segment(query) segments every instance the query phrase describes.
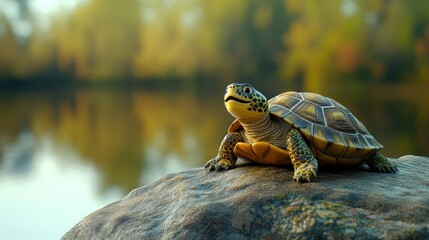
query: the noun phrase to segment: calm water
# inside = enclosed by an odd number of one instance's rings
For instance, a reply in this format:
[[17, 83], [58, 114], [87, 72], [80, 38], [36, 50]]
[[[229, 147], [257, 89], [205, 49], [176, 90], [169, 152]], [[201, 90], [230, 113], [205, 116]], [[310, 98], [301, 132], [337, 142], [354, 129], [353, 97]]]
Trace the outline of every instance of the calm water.
[[[166, 174], [200, 166], [216, 154], [218, 146], [232, 118], [225, 110], [222, 101], [224, 89], [215, 89], [212, 94], [189, 91], [173, 92], [161, 92], [116, 90], [78, 90], [58, 92], [28, 92], [10, 93], [0, 92], [0, 203], [2, 239], [57, 239], [86, 215], [111, 202], [119, 200], [132, 189], [152, 182]], [[388, 91], [384, 94], [374, 93], [351, 93], [343, 91], [331, 91], [330, 96], [341, 102], [353, 112], [385, 147], [382, 152], [387, 156], [396, 157], [407, 154], [428, 155], [427, 138], [429, 131], [429, 99], [424, 93], [395, 95]], [[266, 96], [274, 96], [274, 91]]]

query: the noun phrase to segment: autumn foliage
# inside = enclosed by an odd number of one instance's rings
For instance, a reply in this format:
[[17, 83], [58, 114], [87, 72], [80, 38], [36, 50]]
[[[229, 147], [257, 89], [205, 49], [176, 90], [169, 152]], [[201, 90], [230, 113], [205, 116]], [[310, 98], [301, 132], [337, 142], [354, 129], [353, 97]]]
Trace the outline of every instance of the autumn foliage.
[[155, 79], [160, 82], [173, 78], [185, 82], [200, 81], [207, 82], [215, 80], [225, 83], [243, 79], [249, 79], [269, 81], [279, 80], [302, 84], [305, 88], [317, 90], [326, 83], [373, 82], [400, 82], [427, 83], [429, 78], [429, 4], [424, 0], [407, 1], [391, 0], [360, 1], [350, 0], [315, 1], [309, 0], [271, 0], [267, 1], [251, 0], [134, 0], [89, 0], [80, 2], [72, 11], [58, 11], [50, 17], [50, 25], [46, 28], [41, 28], [37, 16], [28, 11], [26, 18], [34, 31], [24, 38], [17, 36], [13, 29], [14, 22], [7, 18], [5, 14], [0, 14], [0, 80], [32, 79], [38, 76], [62, 81], [60, 75], [81, 80], [115, 80], [122, 81]]

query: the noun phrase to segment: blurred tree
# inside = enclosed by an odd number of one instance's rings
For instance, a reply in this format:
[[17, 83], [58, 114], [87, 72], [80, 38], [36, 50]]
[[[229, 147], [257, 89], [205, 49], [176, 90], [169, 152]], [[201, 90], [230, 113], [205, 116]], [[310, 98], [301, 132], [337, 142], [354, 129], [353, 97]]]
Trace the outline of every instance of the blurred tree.
[[194, 1], [141, 1], [141, 11], [142, 23], [140, 29], [140, 46], [133, 60], [133, 74], [135, 78], [174, 76], [185, 78], [192, 75], [196, 71], [200, 56], [198, 54], [198, 46], [195, 42], [195, 26], [199, 16], [200, 10]]
[[77, 77], [83, 79], [97, 80], [104, 79], [110, 79], [120, 80], [127, 79], [130, 75], [132, 64], [132, 57], [138, 46], [139, 16], [139, 8], [136, 0], [126, 0], [122, 1], [106, 0], [90, 0], [84, 4], [80, 5], [71, 15], [57, 21], [53, 28], [57, 50], [59, 66], [64, 69], [73, 68]]
[[414, 48], [416, 37], [423, 35], [421, 31], [429, 26], [428, 18], [429, 14], [425, 1], [386, 1], [382, 0], [372, 1], [339, 0], [331, 1], [329, 5], [316, 1], [306, 1], [286, 0], [286, 9], [293, 14], [292, 26], [284, 36], [284, 44], [288, 47], [282, 58], [284, 67], [281, 72], [281, 76], [285, 79], [303, 81], [306, 90], [320, 91], [325, 84], [336, 84], [346, 82], [381, 80], [385, 82], [400, 81], [413, 81], [412, 78], [416, 79], [414, 65], [424, 65], [423, 69], [428, 67], [427, 63], [422, 63], [415, 53]]
[[[240, 79], [245, 80], [258, 80], [267, 81], [276, 77], [277, 69], [280, 67], [277, 60], [279, 55], [284, 49], [281, 43], [281, 37], [283, 32], [287, 30], [288, 23], [287, 19], [288, 15], [284, 10], [282, 1], [275, 0], [263, 1], [252, 0], [243, 2], [240, 5], [234, 0], [235, 8], [232, 7], [231, 1], [223, 1], [223, 9], [235, 9], [235, 12], [224, 12], [224, 16], [222, 22], [215, 22], [210, 25], [221, 26], [220, 39], [221, 49], [224, 49], [224, 56], [222, 56], [221, 64], [216, 71], [224, 73], [222, 77], [225, 78], [225, 82], [236, 81]], [[205, 16], [210, 16], [212, 7], [205, 3], [203, 6], [206, 12]]]
[[0, 29], [1, 27], [0, 36], [0, 47], [1, 51], [0, 58], [0, 75], [4, 77], [14, 77], [16, 74], [15, 66], [18, 59], [17, 53], [19, 52], [19, 47], [14, 36], [9, 23], [7, 22], [5, 18], [0, 16]]

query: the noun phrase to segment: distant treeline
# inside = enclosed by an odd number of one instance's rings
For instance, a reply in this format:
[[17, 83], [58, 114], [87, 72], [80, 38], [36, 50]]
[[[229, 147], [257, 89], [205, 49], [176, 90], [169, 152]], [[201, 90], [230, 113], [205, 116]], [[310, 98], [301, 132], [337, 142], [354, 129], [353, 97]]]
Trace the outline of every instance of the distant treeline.
[[[308, 89], [316, 90], [327, 83], [332, 84], [349, 82], [357, 85], [368, 82], [429, 83], [429, 2], [425, 0], [402, 1], [398, 0], [376, 0], [368, 1], [346, 0], [319, 1], [315, 0], [152, 0], [86, 0], [71, 11], [58, 12], [52, 15], [49, 28], [42, 28], [38, 16], [32, 13], [30, 4], [26, 9], [24, 18], [32, 28], [32, 34], [23, 39], [14, 32], [14, 22], [0, 13], [0, 81], [32, 81], [54, 79], [58, 81], [87, 80], [91, 81], [108, 80], [147, 80], [168, 81], [176, 79], [187, 84], [194, 84], [195, 79], [208, 83], [215, 81], [223, 83], [241, 80], [285, 81], [302, 84]], [[20, 4], [29, 4], [26, 0]]]

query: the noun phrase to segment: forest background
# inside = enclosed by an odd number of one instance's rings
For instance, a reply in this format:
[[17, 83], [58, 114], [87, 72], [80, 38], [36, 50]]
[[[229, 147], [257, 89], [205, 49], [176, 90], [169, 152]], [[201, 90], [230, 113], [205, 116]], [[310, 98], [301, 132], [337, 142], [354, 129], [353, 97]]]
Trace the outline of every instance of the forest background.
[[349, 84], [355, 88], [362, 88], [370, 84], [429, 84], [429, 7], [425, 0], [404, 1], [398, 0], [375, 0], [369, 1], [341, 0], [324, 1], [272, 0], [265, 1], [253, 0], [125, 0], [89, 0], [59, 1], [49, 8], [35, 7], [40, 0], [3, 0], [0, 15], [0, 81], [6, 82], [17, 81], [39, 81], [64, 84], [68, 82], [83, 81], [99, 82], [103, 81], [142, 82], [160, 85], [180, 84], [190, 86], [224, 85], [236, 81], [263, 81], [265, 86], [277, 85], [281, 82], [301, 87], [309, 91], [321, 91], [326, 85]]

